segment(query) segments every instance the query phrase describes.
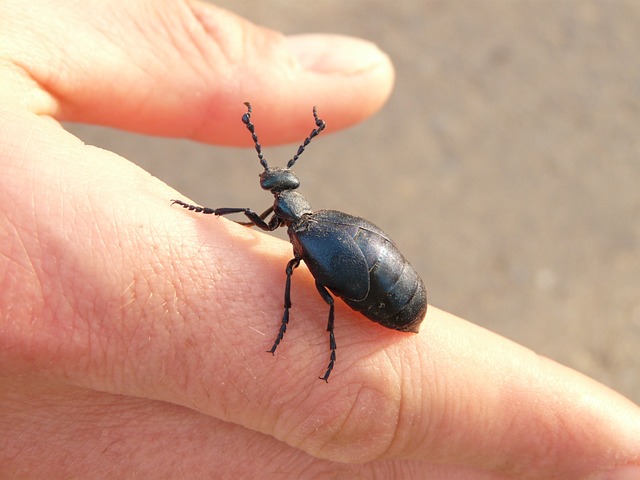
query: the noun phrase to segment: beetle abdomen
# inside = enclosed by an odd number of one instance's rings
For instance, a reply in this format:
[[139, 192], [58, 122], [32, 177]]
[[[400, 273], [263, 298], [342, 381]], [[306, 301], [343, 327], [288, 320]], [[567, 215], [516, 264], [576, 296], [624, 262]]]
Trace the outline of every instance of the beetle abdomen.
[[364, 255], [369, 271], [369, 292], [363, 300], [355, 300], [342, 297], [345, 302], [353, 309], [362, 313], [369, 319], [386, 327], [402, 331], [417, 332], [426, 312], [427, 306], [426, 289], [421, 279], [413, 267], [404, 257], [392, 242], [375, 231], [360, 228], [354, 239]]
[[389, 328], [403, 331], [416, 332], [427, 310], [426, 290], [422, 281], [413, 267], [403, 256], [389, 237], [381, 229], [365, 219], [334, 210], [320, 210], [311, 214], [288, 230], [295, 251], [305, 262], [317, 281], [338, 296], [353, 309], [360, 312], [371, 320]]

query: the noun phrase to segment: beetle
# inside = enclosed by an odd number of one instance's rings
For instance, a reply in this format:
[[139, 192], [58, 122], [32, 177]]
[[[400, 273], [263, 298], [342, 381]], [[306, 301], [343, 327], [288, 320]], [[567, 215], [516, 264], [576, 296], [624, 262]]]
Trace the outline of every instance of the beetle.
[[269, 231], [286, 226], [294, 256], [287, 264], [284, 297], [284, 311], [279, 330], [270, 352], [274, 354], [285, 334], [289, 320], [291, 304], [290, 291], [293, 272], [303, 260], [315, 279], [316, 290], [329, 307], [327, 330], [329, 334], [330, 359], [326, 372], [320, 379], [327, 382], [336, 362], [336, 345], [334, 333], [334, 300], [331, 293], [338, 296], [350, 307], [375, 322], [394, 330], [417, 333], [427, 309], [427, 296], [425, 287], [420, 277], [386, 233], [365, 219], [335, 210], [313, 210], [305, 198], [296, 191], [301, 182], [291, 169], [310, 142], [326, 128], [325, 122], [318, 117], [317, 108], [312, 107], [316, 126], [300, 146], [285, 168], [270, 167], [265, 158], [251, 119], [252, 105], [245, 101], [247, 109], [241, 120], [250, 133], [260, 162], [264, 170], [259, 176], [261, 187], [274, 195], [274, 204], [259, 215], [249, 208], [211, 208], [194, 205], [178, 200], [171, 200], [171, 205], [176, 204], [195, 212], [220, 216], [238, 213], [244, 214], [249, 221], [236, 223]]

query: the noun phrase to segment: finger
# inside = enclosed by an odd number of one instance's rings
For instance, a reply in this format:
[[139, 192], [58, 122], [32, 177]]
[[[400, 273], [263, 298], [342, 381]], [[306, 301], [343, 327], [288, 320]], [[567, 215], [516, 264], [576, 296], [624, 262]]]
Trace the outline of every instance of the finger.
[[25, 378], [12, 382], [0, 381], [0, 404], [2, 431], [0, 438], [0, 461], [4, 478], [20, 478], [28, 472], [30, 478], [130, 478], [133, 471], [138, 478], [172, 478], [187, 477], [191, 479], [232, 478], [277, 478], [281, 479], [320, 478], [380, 478], [470, 480], [503, 480], [501, 476], [457, 466], [438, 465], [415, 461], [384, 460], [356, 465], [321, 460], [266, 435], [170, 403], [93, 391], [43, 382], [39, 379], [30, 384]]
[[284, 340], [274, 357], [266, 355], [281, 321], [285, 263], [291, 256], [291, 246], [220, 218], [200, 215], [167, 205], [175, 193], [140, 170], [112, 154], [83, 146], [78, 140], [62, 135], [58, 128], [39, 120], [29, 122], [28, 131], [20, 130], [25, 118], [15, 117], [3, 126], [8, 139], [29, 138], [29, 143], [5, 148], [4, 161], [19, 155], [2, 167], [8, 179], [0, 190], [5, 232], [18, 232], [1, 241], [2, 257], [20, 267], [0, 292], [2, 305], [11, 305], [11, 318], [2, 337], [9, 348], [0, 349], [0, 365], [11, 370], [26, 369], [80, 386], [175, 403], [266, 434], [314, 456], [340, 462], [362, 462], [391, 458], [453, 463], [520, 476], [572, 478], [638, 461], [639, 416], [637, 407], [602, 386], [491, 333], [430, 307], [420, 335], [389, 331], [364, 319], [337, 302], [338, 362], [328, 385], [318, 381], [328, 361], [327, 308], [315, 291], [313, 279], [302, 265], [294, 274], [292, 318]]
[[[288, 37], [256, 25], [210, 4], [187, 1], [156, 2], [151, 0], [138, 0], [127, 2], [38, 2], [25, 12], [22, 2], [6, 2], [1, 8], [7, 27], [3, 33], [8, 61], [13, 67], [13, 91], [22, 91], [13, 100], [41, 114], [48, 114], [62, 120], [102, 124], [149, 134], [186, 137], [219, 144], [246, 145], [250, 142], [238, 119], [244, 111], [243, 101], [252, 101], [265, 141], [277, 143], [296, 140], [308, 134], [311, 109], [315, 104], [332, 129], [340, 129], [360, 121], [377, 111], [389, 96], [393, 82], [393, 70], [388, 57], [369, 42], [353, 38], [333, 35], [298, 35]], [[29, 41], [25, 41], [24, 24], [29, 24]]]

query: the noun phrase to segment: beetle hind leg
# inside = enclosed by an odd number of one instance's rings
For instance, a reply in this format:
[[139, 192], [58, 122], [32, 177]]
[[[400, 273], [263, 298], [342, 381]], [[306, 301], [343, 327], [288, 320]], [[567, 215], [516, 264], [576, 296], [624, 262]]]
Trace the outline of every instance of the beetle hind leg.
[[330, 306], [328, 319], [327, 330], [329, 333], [329, 341], [331, 353], [330, 354], [330, 361], [324, 376], [318, 378], [328, 383], [328, 379], [334, 367], [336, 359], [336, 345], [334, 333], [334, 299], [328, 291], [326, 287], [316, 282], [316, 287], [322, 298]]
[[301, 259], [296, 257], [289, 261], [286, 268], [286, 280], [284, 298], [284, 312], [280, 328], [274, 344], [268, 352], [274, 354], [284, 335], [289, 321], [289, 311], [291, 307], [290, 291], [291, 289], [291, 279], [293, 272], [293, 270], [299, 266]]

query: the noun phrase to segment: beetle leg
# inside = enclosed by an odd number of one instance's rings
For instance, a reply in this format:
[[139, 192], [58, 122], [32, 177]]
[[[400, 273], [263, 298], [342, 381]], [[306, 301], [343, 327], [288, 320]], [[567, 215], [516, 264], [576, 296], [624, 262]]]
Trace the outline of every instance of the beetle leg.
[[[263, 220], [269, 215], [273, 212], [273, 206], [271, 206], [261, 214], [260, 213], [259, 218]], [[255, 222], [239, 222], [239, 221], [235, 223], [237, 223], [241, 225], [251, 227], [255, 226]]]
[[285, 333], [289, 319], [289, 310], [291, 306], [290, 292], [291, 288], [291, 279], [293, 272], [293, 270], [299, 266], [301, 259], [297, 257], [295, 257], [289, 261], [286, 268], [286, 280], [284, 296], [284, 312], [280, 328], [276, 339], [272, 347], [268, 352], [274, 354]]
[[329, 333], [329, 340], [331, 353], [330, 356], [330, 361], [326, 372], [323, 377], [318, 377], [328, 383], [328, 379], [331, 372], [333, 370], [336, 359], [336, 345], [334, 333], [334, 299], [325, 287], [316, 281], [316, 288], [325, 302], [330, 306], [327, 329]]
[[264, 220], [273, 210], [272, 206], [260, 215], [249, 208], [216, 208], [216, 209], [189, 204], [180, 200], [172, 200], [171, 203], [176, 204], [193, 211], [205, 214], [213, 214], [219, 216], [227, 215], [237, 213], [243, 213], [251, 222], [235, 222], [242, 225], [249, 226], [256, 226], [263, 230], [269, 231], [273, 231], [282, 224], [278, 221], [271, 221], [267, 224]]
[[249, 208], [244, 208], [240, 207], [236, 208], [224, 208], [219, 208], [213, 209], [212, 213], [215, 215], [220, 216], [232, 214], [237, 213], [244, 213], [247, 218], [249, 219], [252, 224], [263, 230], [272, 230], [268, 224], [255, 212]]
[[195, 205], [189, 204], [180, 200], [176, 200], [175, 199], [171, 200], [171, 205], [172, 205], [176, 204], [195, 212], [207, 214], [213, 214], [215, 210], [207, 207], [203, 207]]

